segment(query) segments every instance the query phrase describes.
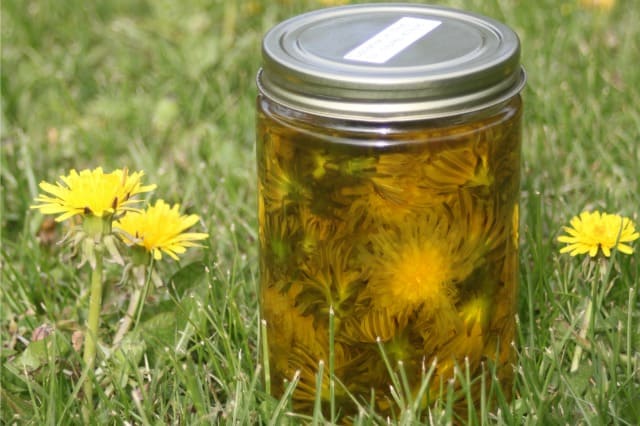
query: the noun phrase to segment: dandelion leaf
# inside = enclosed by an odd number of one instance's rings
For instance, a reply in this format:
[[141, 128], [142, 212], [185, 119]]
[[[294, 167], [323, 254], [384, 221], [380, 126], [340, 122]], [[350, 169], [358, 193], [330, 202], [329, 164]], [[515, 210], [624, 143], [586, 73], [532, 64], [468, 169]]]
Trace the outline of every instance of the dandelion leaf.
[[54, 363], [59, 359], [67, 356], [72, 349], [69, 341], [62, 336], [60, 332], [54, 330], [52, 333], [40, 340], [30, 342], [24, 351], [15, 359], [14, 363], [18, 368], [30, 371], [34, 371], [50, 363]]
[[174, 274], [169, 281], [169, 288], [175, 298], [181, 300], [190, 290], [202, 288], [206, 288], [207, 267], [203, 262], [199, 261], [188, 264], [183, 267]]

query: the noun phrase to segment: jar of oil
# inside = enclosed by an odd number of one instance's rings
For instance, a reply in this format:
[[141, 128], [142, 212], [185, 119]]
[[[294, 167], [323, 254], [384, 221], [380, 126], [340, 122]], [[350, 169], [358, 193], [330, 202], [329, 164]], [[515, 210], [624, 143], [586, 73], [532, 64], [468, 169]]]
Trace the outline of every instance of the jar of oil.
[[[521, 140], [521, 91], [525, 78], [519, 62], [519, 42], [515, 33], [504, 25], [486, 17], [446, 8], [413, 4], [366, 4], [324, 9], [295, 17], [272, 28], [263, 39], [263, 68], [258, 72], [257, 143], [261, 315], [266, 324], [272, 391], [279, 396], [293, 380], [298, 380], [291, 395], [295, 410], [308, 411], [333, 399], [343, 413], [353, 411], [356, 401], [388, 413], [396, 409], [389, 387], [399, 387], [428, 403], [462, 375], [472, 379], [493, 368], [506, 394], [511, 384], [518, 267], [518, 206]], [[479, 401], [480, 384], [471, 389]]]

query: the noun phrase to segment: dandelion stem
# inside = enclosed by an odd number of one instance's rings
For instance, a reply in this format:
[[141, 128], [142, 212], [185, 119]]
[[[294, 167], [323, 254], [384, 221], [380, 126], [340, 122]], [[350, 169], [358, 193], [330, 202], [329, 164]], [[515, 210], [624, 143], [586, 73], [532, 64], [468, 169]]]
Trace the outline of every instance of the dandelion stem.
[[94, 251], [95, 255], [95, 266], [92, 271], [91, 276], [91, 283], [89, 308], [83, 358], [88, 375], [83, 385], [83, 389], [85, 394], [85, 403], [83, 407], [83, 416], [86, 423], [90, 422], [93, 409], [93, 374], [95, 364], [98, 330], [102, 301], [102, 281], [104, 248], [100, 239], [95, 245]]
[[[589, 329], [591, 328], [593, 312], [593, 299], [591, 296], [588, 300], [583, 319], [582, 326], [579, 333], [580, 341], [584, 341], [587, 336]], [[570, 372], [576, 372], [578, 369], [583, 350], [583, 346], [579, 343], [577, 343], [570, 368]]]
[[137, 311], [145, 284], [144, 266], [137, 266], [133, 268], [134, 280], [134, 289], [130, 297], [127, 311], [114, 337], [113, 346], [118, 345], [122, 340], [131, 327]]
[[[627, 326], [626, 349], [626, 355], [620, 355], [620, 358], [625, 361], [627, 374], [630, 377], [632, 377], [632, 371], [633, 371], [631, 362], [632, 360], [631, 356], [633, 352], [632, 351], [632, 343], [634, 339], [632, 323], [633, 319], [634, 303], [636, 291], [636, 287], [631, 287], [629, 290], [629, 294], [627, 314]], [[634, 356], [633, 360], [637, 359]]]
[[142, 290], [142, 294], [140, 299], [140, 303], [136, 304], [137, 312], [135, 316], [136, 320], [135, 323], [134, 328], [139, 324], [141, 317], [145, 301], [148, 295], [150, 285], [152, 278], [154, 263], [154, 259], [155, 258], [151, 257], [150, 262], [147, 268], [148, 273], [145, 280], [144, 274], [145, 268], [141, 266], [141, 272], [140, 274], [142, 278], [138, 281], [141, 282], [144, 280], [144, 286]]

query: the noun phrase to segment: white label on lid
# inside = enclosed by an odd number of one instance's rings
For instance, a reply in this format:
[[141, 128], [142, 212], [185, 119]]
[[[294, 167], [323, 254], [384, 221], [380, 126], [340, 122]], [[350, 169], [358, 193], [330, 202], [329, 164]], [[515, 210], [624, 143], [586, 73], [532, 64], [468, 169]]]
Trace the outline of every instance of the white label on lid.
[[380, 64], [384, 63], [416, 41], [430, 32], [440, 25], [441, 21], [408, 17], [403, 17], [349, 52], [344, 57], [343, 59]]

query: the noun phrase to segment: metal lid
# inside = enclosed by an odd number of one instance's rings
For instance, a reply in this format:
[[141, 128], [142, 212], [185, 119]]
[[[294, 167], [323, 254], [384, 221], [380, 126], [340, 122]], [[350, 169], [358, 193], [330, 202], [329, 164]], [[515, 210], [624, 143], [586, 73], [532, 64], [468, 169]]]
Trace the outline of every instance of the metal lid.
[[281, 23], [270, 30], [263, 39], [263, 66], [258, 75], [258, 85], [262, 93], [277, 102], [296, 110], [324, 116], [369, 121], [408, 120], [449, 116], [480, 110], [501, 102], [517, 94], [524, 87], [525, 76], [519, 62], [520, 48], [518, 37], [510, 28], [490, 18], [453, 9], [415, 4], [378, 4], [355, 5], [323, 9], [297, 16]]

